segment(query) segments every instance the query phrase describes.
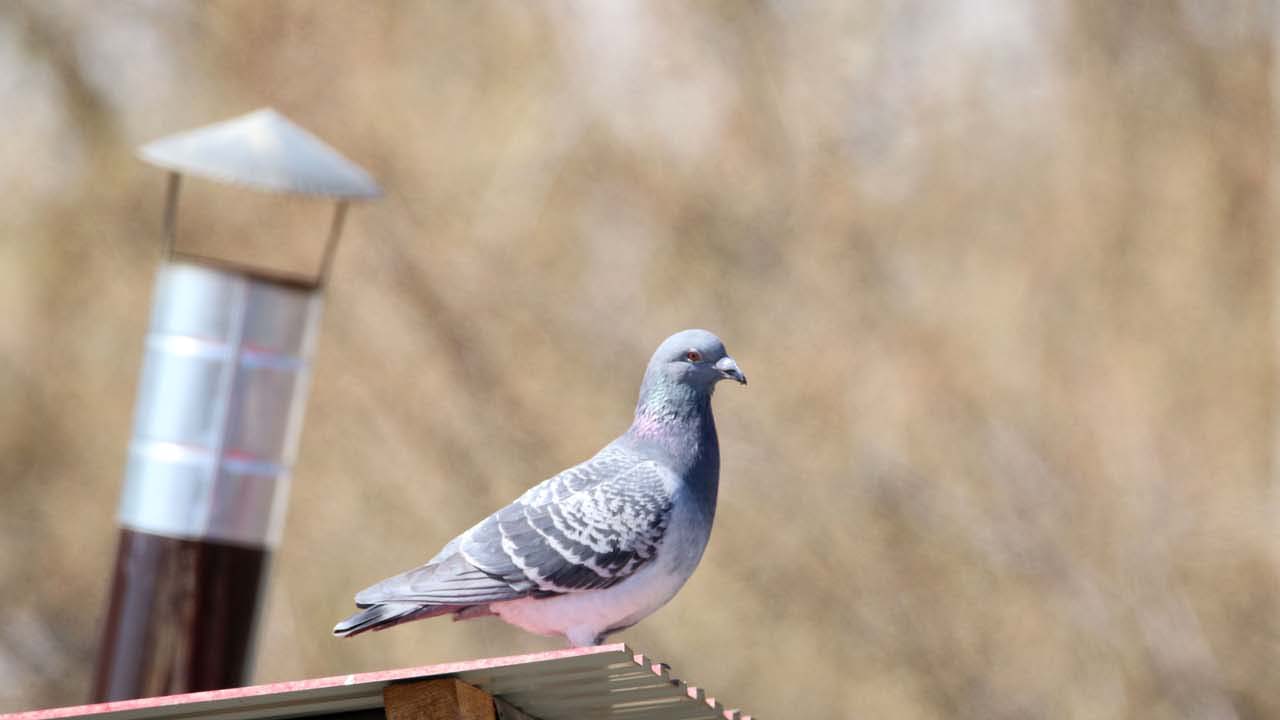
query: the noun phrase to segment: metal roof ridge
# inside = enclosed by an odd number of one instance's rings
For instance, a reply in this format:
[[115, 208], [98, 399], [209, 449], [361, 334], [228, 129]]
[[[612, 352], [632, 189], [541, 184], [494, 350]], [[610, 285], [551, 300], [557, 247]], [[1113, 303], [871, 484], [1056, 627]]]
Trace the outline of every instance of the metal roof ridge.
[[36, 710], [0, 715], [0, 720], [54, 720], [60, 718], [102, 718], [106, 720], [261, 720], [328, 715], [383, 707], [389, 686], [451, 678], [470, 685], [501, 703], [516, 707], [532, 717], [561, 718], [616, 718], [620, 720], [750, 720], [750, 716], [726, 707], [703, 689], [671, 676], [668, 666], [621, 643], [435, 664], [112, 702]]
[[0, 715], [0, 720], [44, 720], [148, 708], [172, 707], [203, 702], [275, 695], [328, 688], [350, 687], [457, 674], [464, 672], [507, 667], [602, 654], [625, 653], [630, 660], [632, 655], [624, 643], [616, 643], [584, 648], [572, 648], [534, 653], [366, 672], [230, 688], [81, 705], [22, 711]]

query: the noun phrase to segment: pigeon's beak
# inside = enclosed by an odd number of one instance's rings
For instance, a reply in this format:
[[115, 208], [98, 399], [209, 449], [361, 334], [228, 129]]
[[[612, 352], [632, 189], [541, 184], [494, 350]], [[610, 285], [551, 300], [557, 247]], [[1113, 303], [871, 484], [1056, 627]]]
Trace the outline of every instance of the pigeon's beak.
[[722, 377], [734, 380], [743, 385], [747, 385], [747, 378], [741, 371], [733, 358], [726, 355], [714, 364], [716, 368], [720, 373]]

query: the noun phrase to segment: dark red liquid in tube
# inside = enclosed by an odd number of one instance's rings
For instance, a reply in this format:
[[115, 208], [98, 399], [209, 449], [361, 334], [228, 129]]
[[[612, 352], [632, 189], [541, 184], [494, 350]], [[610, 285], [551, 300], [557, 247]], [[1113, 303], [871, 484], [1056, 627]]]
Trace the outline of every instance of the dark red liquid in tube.
[[91, 700], [101, 702], [248, 685], [251, 673], [252, 651], [265, 577], [271, 553], [268, 549], [201, 540], [176, 539], [122, 528], [109, 604]]

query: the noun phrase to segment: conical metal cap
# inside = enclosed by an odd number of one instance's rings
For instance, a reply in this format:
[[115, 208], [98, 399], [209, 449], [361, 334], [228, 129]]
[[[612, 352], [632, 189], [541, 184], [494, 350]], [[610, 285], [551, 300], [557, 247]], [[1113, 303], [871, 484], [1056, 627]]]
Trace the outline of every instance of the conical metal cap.
[[146, 162], [174, 171], [232, 184], [243, 185], [267, 191], [315, 195], [344, 199], [364, 199], [378, 197], [382, 192], [369, 174], [322, 141], [299, 127], [272, 109], [264, 108], [240, 117], [158, 139], [139, 147], [139, 154]]

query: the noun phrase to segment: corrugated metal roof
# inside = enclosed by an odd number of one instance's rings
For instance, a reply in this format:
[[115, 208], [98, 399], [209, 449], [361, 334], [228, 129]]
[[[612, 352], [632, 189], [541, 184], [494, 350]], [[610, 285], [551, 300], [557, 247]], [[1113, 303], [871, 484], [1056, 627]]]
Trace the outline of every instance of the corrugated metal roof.
[[382, 192], [369, 174], [328, 145], [269, 107], [242, 116], [158, 139], [139, 147], [139, 155], [147, 162], [174, 171], [269, 191], [317, 195], [343, 199], [361, 199], [378, 197]]
[[257, 686], [0, 715], [0, 720], [47, 720], [88, 717], [98, 720], [150, 720], [155, 718], [241, 720], [314, 717], [383, 708], [383, 691], [391, 682], [452, 677], [475, 686], [541, 720], [750, 720], [750, 716], [728, 709], [705, 692], [670, 676], [665, 667], [619, 643], [589, 648], [583, 648]]

